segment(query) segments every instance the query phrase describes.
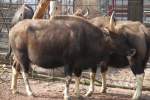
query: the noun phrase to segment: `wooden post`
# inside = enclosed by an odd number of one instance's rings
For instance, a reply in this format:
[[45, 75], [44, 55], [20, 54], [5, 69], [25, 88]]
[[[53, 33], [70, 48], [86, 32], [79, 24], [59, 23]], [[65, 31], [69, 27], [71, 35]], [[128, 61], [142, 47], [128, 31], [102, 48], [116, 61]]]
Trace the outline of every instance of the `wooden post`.
[[40, 1], [37, 7], [32, 19], [38, 19], [43, 18], [44, 14], [46, 11], [48, 7], [51, 0], [40, 0]]
[[139, 21], [143, 22], [143, 0], [128, 0], [128, 20]]

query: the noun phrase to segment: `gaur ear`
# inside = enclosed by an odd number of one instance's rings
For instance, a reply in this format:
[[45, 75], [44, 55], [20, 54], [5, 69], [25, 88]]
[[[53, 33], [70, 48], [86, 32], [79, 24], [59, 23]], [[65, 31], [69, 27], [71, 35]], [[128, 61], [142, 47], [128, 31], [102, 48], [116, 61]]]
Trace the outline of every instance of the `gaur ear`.
[[108, 28], [104, 27], [103, 30], [105, 36], [110, 36], [110, 32]]
[[23, 13], [21, 13], [20, 15], [22, 18], [23, 14]]
[[19, 20], [22, 20], [23, 18], [23, 13], [21, 13], [19, 17]]
[[112, 41], [110, 34], [110, 32], [108, 28], [103, 28], [103, 32], [105, 40], [106, 40], [109, 44], [111, 40]]
[[107, 33], [109, 34], [109, 31], [108, 27], [104, 27], [103, 30]]

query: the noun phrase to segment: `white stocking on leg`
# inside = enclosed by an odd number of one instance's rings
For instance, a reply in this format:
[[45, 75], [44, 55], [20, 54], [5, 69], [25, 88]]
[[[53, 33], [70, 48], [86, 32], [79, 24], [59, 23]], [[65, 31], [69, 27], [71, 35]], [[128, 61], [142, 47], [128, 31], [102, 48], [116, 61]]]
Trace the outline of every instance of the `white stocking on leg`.
[[27, 96], [32, 96], [33, 94], [30, 87], [26, 73], [23, 71], [22, 70], [22, 75], [25, 85], [27, 94], [29, 95]]
[[64, 92], [64, 100], [70, 100], [71, 99], [69, 93], [69, 87], [71, 80], [71, 76], [67, 76], [69, 77], [66, 77], [66, 82]]
[[75, 93], [78, 99], [80, 96], [80, 91], [79, 87], [80, 83], [80, 77], [76, 77], [75, 88]]
[[17, 91], [17, 78], [19, 73], [18, 72], [14, 67], [13, 65], [12, 68], [12, 78], [11, 89], [13, 94], [15, 94]]
[[144, 77], [144, 74], [138, 74], [140, 75], [136, 75], [136, 89], [132, 98], [134, 100], [139, 100], [142, 93], [142, 89]]
[[102, 72], [104, 73], [101, 73], [102, 84], [100, 92], [102, 93], [106, 93], [106, 72]]
[[90, 84], [88, 92], [84, 95], [87, 96], [91, 96], [94, 90], [94, 85], [95, 77], [95, 73], [92, 73], [91, 71], [90, 76]]

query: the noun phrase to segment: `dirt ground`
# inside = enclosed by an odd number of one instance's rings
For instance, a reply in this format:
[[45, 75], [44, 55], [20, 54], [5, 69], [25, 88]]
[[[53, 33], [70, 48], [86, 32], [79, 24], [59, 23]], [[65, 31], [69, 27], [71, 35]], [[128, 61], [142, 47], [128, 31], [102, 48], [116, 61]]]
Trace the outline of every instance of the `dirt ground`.
[[[22, 79], [19, 79], [18, 84], [18, 93], [14, 95], [11, 93], [10, 86], [10, 81], [5, 82], [0, 84], [0, 100], [63, 100], [63, 90], [64, 82], [62, 81], [57, 81], [59, 80], [52, 82], [54, 81], [47, 81], [41, 80], [29, 79], [30, 84], [33, 91], [34, 95], [33, 97], [28, 97], [26, 94], [26, 93], [23, 81]], [[117, 88], [112, 88], [108, 87], [106, 95], [99, 92], [100, 90], [100, 86], [95, 86], [95, 90], [93, 95], [90, 97], [85, 97], [84, 95], [86, 92], [89, 86], [81, 84], [80, 86], [80, 90], [81, 94], [80, 100], [130, 100], [133, 93], [133, 90]], [[150, 100], [150, 91], [143, 91], [142, 99], [140, 100]], [[72, 100], [77, 100], [74, 93], [74, 83], [72, 83], [70, 87], [70, 93]]]

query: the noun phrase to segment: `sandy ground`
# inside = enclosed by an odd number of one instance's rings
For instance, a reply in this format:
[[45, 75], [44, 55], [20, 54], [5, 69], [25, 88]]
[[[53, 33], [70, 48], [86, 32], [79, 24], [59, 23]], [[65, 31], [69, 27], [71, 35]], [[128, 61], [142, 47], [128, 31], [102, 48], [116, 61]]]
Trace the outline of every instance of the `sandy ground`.
[[[29, 81], [31, 85], [32, 91], [33, 89], [34, 96], [32, 97], [27, 96], [26, 93], [23, 81], [24, 80], [20, 79], [18, 81], [18, 93], [14, 95], [11, 93], [10, 86], [10, 81], [5, 82], [0, 84], [0, 100], [63, 100], [63, 96], [64, 82], [62, 81], [47, 81], [41, 80], [29, 79]], [[112, 88], [108, 87], [107, 89], [107, 93], [103, 94], [99, 92], [100, 90], [100, 86], [95, 86], [95, 90], [92, 96], [90, 97], [85, 97], [84, 95], [86, 92], [89, 86], [81, 84], [80, 86], [80, 90], [81, 94], [80, 100], [130, 100], [132, 95], [134, 91], [133, 90], [117, 88]], [[72, 83], [70, 87], [70, 93], [72, 100], [77, 100], [77, 99], [74, 93], [74, 83]], [[150, 100], [150, 91], [143, 91], [143, 94], [141, 100]]]
[[[18, 83], [18, 93], [14, 95], [15, 94], [12, 94], [10, 89], [11, 75], [11, 69], [7, 69], [5, 73], [1, 75], [0, 74], [0, 100], [63, 100], [63, 91], [65, 82], [64, 81], [64, 77], [59, 76], [59, 79], [57, 79], [51, 80], [50, 77], [40, 77], [36, 75], [35, 76], [37, 77], [33, 78], [30, 78], [29, 80], [34, 96], [31, 97], [27, 96], [24, 84], [21, 76], [19, 76]], [[95, 86], [95, 90], [91, 97], [87, 97], [83, 96], [85, 95], [88, 89], [88, 85], [82, 84], [80, 85], [80, 89], [81, 95], [80, 100], [131, 100], [132, 95], [134, 92], [135, 91], [130, 89], [116, 88], [108, 87], [107, 89], [107, 93], [100, 93], [100, 83], [99, 85], [96, 81], [97, 86]], [[130, 87], [134, 86], [134, 78], [132, 72], [128, 69], [119, 70], [115, 69], [110, 69], [110, 71], [108, 71], [107, 78], [107, 83], [110, 84], [116, 84], [124, 85]], [[70, 86], [70, 94], [72, 99], [70, 100], [76, 100], [79, 98], [76, 98], [74, 91], [74, 84], [73, 82]], [[141, 100], [150, 100], [150, 91], [143, 91], [143, 94]], [[85, 79], [83, 76], [89, 76], [89, 73], [82, 75], [82, 82], [86, 80]], [[57, 69], [55, 73], [55, 70], [54, 73], [58, 75], [58, 72], [61, 76], [60, 71], [57, 71], [59, 69]], [[150, 72], [149, 70], [146, 70], [147, 78], [150, 74], [147, 72]], [[99, 77], [99, 74], [97, 74], [97, 77]], [[143, 83], [150, 82], [148, 81], [147, 81]], [[100, 80], [99, 78], [96, 79]], [[4, 81], [1, 80], [2, 78]]]

